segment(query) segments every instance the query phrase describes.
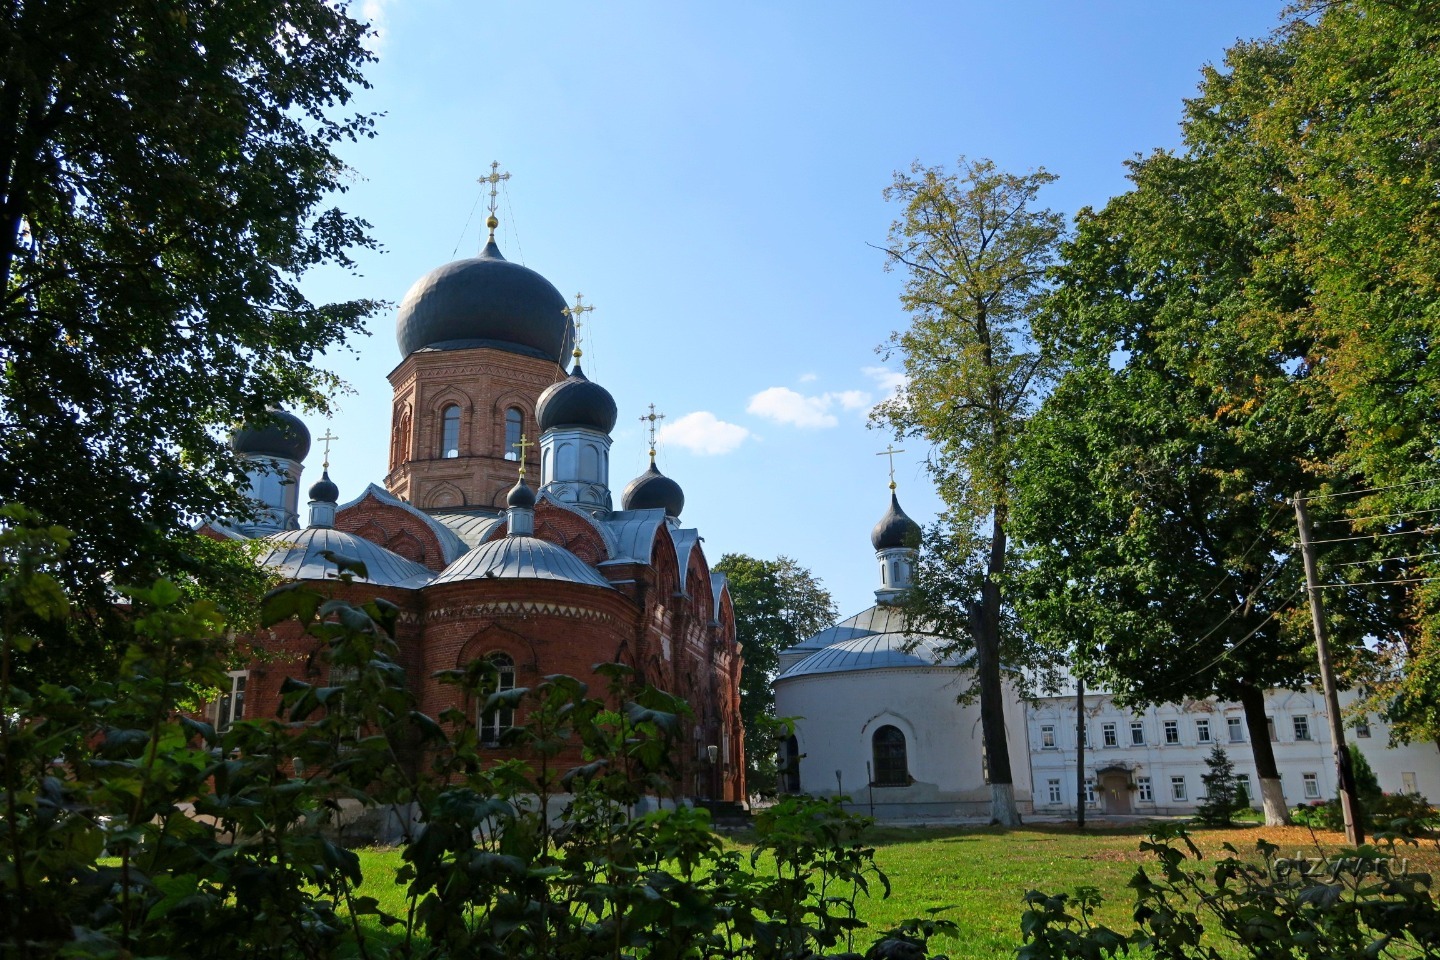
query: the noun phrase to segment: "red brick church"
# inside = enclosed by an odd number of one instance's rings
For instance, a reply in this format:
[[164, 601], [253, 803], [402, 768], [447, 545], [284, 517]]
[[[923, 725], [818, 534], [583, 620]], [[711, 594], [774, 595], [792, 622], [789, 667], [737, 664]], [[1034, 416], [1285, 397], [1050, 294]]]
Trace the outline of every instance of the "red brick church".
[[[570, 311], [556, 288], [538, 273], [504, 258], [495, 243], [492, 211], [489, 242], [479, 256], [440, 266], [415, 283], [399, 307], [396, 332], [402, 360], [389, 376], [394, 398], [387, 476], [344, 503], [327, 472], [309, 490], [308, 523], [301, 528], [298, 491], [311, 437], [300, 419], [278, 410], [269, 424], [236, 432], [233, 448], [255, 464], [251, 484], [260, 510], [251, 520], [208, 525], [216, 535], [264, 541], [260, 561], [289, 580], [326, 582], [328, 592], [383, 597], [401, 608], [397, 634], [401, 662], [426, 714], [433, 717], [458, 704], [456, 690], [427, 678], [482, 657], [498, 665], [502, 685], [531, 686], [548, 673], [568, 673], [590, 682], [594, 663], [617, 661], [634, 667], [643, 681], [684, 697], [694, 710], [693, 728], [681, 758], [687, 794], [740, 802], [746, 797], [738, 682], [742, 663], [724, 576], [712, 574], [697, 531], [681, 526], [684, 494], [655, 464], [625, 487], [617, 510], [610, 494], [609, 453], [617, 412], [612, 396], [582, 373]], [[217, 721], [275, 712], [283, 679], [307, 668], [314, 642], [284, 629], [254, 638], [273, 658], [233, 673], [231, 695], [217, 706]], [[335, 583], [324, 550], [364, 560], [369, 576], [351, 587]], [[510, 717], [492, 714], [474, 717], [486, 742], [495, 742]], [[574, 356], [571, 373], [560, 365]]]

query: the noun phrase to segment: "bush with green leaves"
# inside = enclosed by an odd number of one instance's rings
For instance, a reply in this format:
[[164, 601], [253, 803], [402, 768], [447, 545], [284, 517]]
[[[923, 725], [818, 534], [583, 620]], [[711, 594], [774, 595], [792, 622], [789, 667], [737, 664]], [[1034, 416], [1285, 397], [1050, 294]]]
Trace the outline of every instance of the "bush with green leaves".
[[[856, 916], [857, 897], [888, 892], [859, 819], [832, 801], [788, 798], [757, 817], [757, 844], [748, 856], [721, 844], [704, 811], [662, 800], [675, 797], [674, 756], [687, 707], [614, 663], [594, 668], [609, 689], [597, 697], [577, 678], [550, 675], [532, 688], [497, 691], [493, 669], [480, 661], [440, 676], [489, 709], [509, 706], [525, 719], [505, 737], [515, 759], [497, 761], [482, 747], [468, 712], [455, 710], [433, 719], [418, 712], [395, 658], [395, 608], [381, 599], [353, 604], [292, 584], [267, 596], [262, 622], [298, 621], [341, 684], [284, 683], [282, 716], [245, 719], [222, 731], [195, 717], [202, 702], [225, 687], [229, 646], [220, 612], [165, 582], [126, 591], [124, 658], [69, 686], [32, 679], [24, 666], [38, 635], [32, 626], [76, 615], [55, 577], [68, 535], [13, 506], [0, 511], [0, 738], [4, 815], [0, 828], [0, 957], [293, 958], [609, 958], [787, 960], [853, 952], [864, 925]], [[334, 821], [343, 800], [394, 809], [406, 827], [401, 871], [404, 910], [390, 915], [363, 888], [359, 857], [335, 840]], [[868, 955], [912, 960], [926, 955], [928, 938], [954, 924], [928, 918], [879, 934]], [[357, 562], [336, 556], [341, 581], [366, 572]], [[578, 743], [585, 762], [569, 769], [558, 763]]]
[[1276, 845], [1259, 839], [1252, 855], [1242, 857], [1232, 845], [1208, 870], [1195, 866], [1203, 856], [1181, 826], [1166, 826], [1140, 845], [1158, 860], [1156, 869], [1139, 868], [1129, 885], [1135, 892], [1135, 929], [1125, 934], [1093, 921], [1101, 899], [1095, 888], [1081, 888], [1073, 894], [1027, 893], [1021, 924], [1023, 943], [1018, 952], [1019, 960], [1095, 960], [1134, 953], [1174, 960], [1217, 960], [1236, 956], [1314, 960], [1366, 960], [1440, 956], [1440, 912], [1431, 892], [1432, 876], [1411, 869], [1404, 856], [1405, 841], [1390, 834], [1374, 844], [1313, 856], [1284, 857]]

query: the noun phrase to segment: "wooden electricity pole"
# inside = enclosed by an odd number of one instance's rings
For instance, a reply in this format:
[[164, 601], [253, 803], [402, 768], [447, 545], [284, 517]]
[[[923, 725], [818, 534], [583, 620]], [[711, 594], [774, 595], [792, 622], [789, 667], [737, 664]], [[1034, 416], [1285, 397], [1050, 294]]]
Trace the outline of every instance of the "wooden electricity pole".
[[1077, 676], [1076, 681], [1077, 686], [1076, 699], [1077, 719], [1076, 728], [1077, 742], [1076, 753], [1077, 819], [1077, 829], [1083, 829], [1085, 822], [1085, 746], [1086, 728], [1083, 679]]
[[1300, 544], [1305, 572], [1321, 679], [1339, 784], [1341, 804], [1347, 841], [1352, 847], [1363, 843], [1364, 835], [1350, 755], [1345, 743], [1337, 693], [1334, 680], [1324, 621], [1319, 581], [1310, 535], [1310, 523], [1303, 498], [1297, 493], [1294, 498]]

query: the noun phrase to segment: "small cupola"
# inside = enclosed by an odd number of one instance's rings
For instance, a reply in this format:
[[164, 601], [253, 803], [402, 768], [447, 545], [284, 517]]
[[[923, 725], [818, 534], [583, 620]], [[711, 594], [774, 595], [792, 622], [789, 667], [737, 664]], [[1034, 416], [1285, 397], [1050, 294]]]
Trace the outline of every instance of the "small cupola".
[[299, 529], [298, 507], [299, 481], [311, 444], [311, 435], [300, 417], [276, 407], [269, 407], [262, 418], [233, 430], [230, 439], [231, 450], [243, 461], [254, 505], [254, 516], [237, 521], [236, 527], [250, 536], [262, 536], [286, 530]]
[[580, 508], [594, 515], [609, 514], [612, 503], [608, 482], [611, 435], [618, 416], [615, 400], [606, 389], [586, 377], [580, 363], [581, 350], [577, 347], [573, 352], [575, 363], [569, 376], [547, 388], [537, 401], [536, 418], [541, 431], [541, 490], [554, 500]]
[[[536, 492], [526, 483], [524, 465], [522, 459], [516, 484], [511, 488], [506, 497], [507, 509], [507, 535], [512, 537], [519, 536], [534, 536], [534, 512], [537, 501]], [[525, 445], [526, 439], [522, 433], [521, 443]]]

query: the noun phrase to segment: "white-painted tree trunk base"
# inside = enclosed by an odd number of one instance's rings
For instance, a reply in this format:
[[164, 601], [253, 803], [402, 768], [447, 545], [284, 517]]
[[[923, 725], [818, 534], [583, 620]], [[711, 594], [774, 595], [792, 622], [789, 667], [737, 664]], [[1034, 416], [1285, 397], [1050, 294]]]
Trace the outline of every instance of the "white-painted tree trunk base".
[[1260, 778], [1259, 783], [1266, 826], [1280, 826], [1290, 824], [1289, 812], [1284, 795], [1281, 780], [1277, 778]]
[[1007, 827], [1016, 827], [1023, 824], [1015, 802], [1013, 784], [991, 784], [992, 798], [992, 823]]

